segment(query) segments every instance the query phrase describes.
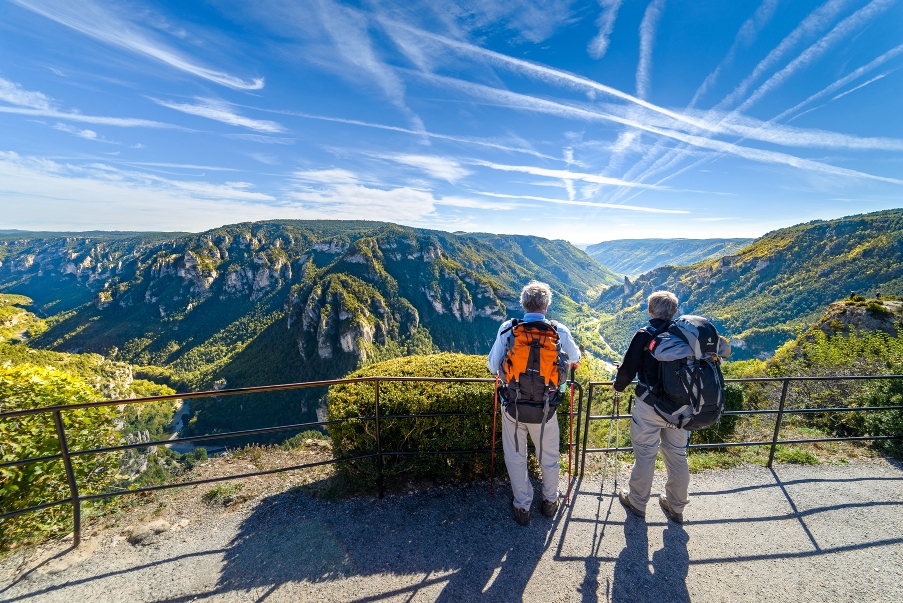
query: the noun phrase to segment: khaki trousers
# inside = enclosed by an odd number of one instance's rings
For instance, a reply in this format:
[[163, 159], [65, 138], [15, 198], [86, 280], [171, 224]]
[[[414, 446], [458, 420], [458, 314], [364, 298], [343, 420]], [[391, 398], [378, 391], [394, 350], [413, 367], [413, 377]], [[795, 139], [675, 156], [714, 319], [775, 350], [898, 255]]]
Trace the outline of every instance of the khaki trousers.
[[[517, 423], [503, 408], [502, 413], [502, 437], [504, 458], [514, 497], [513, 505], [524, 510], [530, 510], [534, 496], [533, 486], [529, 479], [527, 461], [527, 436], [528, 432], [539, 454], [541, 424]], [[543, 498], [547, 501], [556, 501], [558, 497], [560, 431], [557, 414], [547, 420], [543, 431], [541, 469]]]
[[668, 427], [668, 423], [648, 404], [639, 400], [635, 400], [630, 429], [635, 461], [630, 477], [628, 496], [631, 503], [639, 510], [644, 512], [650, 496], [657, 453], [661, 448], [667, 472], [666, 497], [675, 512], [680, 513], [688, 502], [689, 472], [686, 450], [688, 439], [688, 431]]

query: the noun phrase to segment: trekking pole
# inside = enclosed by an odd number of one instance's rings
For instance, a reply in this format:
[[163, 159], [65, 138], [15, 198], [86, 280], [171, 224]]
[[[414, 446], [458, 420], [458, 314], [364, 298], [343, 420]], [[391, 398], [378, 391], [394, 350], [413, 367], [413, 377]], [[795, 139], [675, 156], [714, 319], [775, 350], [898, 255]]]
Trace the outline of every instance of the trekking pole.
[[491, 441], [491, 456], [490, 479], [490, 486], [489, 488], [490, 494], [494, 493], [493, 487], [494, 485], [494, 464], [495, 452], [496, 430], [496, 423], [498, 403], [498, 389], [499, 378], [497, 373], [495, 379], [494, 401], [493, 412], [493, 423]]
[[619, 468], [619, 456], [620, 434], [620, 426], [619, 422], [620, 408], [621, 393], [617, 391], [614, 394], [614, 401], [615, 429], [615, 466], [614, 483], [615, 491], [617, 493]]
[[572, 485], [572, 464], [573, 442], [573, 420], [574, 404], [575, 382], [575, 369], [572, 365], [571, 370], [570, 398], [569, 425], [568, 454], [568, 487], [566, 499], [566, 503], [570, 503], [570, 496]]

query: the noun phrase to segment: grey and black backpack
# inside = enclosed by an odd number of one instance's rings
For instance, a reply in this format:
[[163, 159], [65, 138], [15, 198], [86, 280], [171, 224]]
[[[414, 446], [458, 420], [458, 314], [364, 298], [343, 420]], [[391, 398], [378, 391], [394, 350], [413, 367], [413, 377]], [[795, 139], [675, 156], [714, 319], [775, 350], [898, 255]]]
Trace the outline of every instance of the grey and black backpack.
[[652, 407], [670, 424], [678, 428], [692, 431], [704, 429], [716, 423], [724, 413], [724, 383], [720, 365], [720, 338], [714, 326], [704, 316], [684, 315], [672, 322], [667, 328], [655, 336], [648, 345], [648, 350], [659, 363], [660, 384], [653, 393], [659, 399]]

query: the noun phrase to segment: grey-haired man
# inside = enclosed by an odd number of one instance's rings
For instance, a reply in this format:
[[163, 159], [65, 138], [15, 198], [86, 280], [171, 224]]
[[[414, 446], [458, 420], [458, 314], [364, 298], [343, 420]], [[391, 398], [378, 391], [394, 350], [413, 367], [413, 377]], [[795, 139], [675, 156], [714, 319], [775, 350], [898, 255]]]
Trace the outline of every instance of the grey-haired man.
[[[540, 511], [547, 517], [553, 517], [558, 510], [559, 448], [560, 435], [557, 415], [547, 419], [543, 429], [539, 423], [528, 423], [517, 421], [507, 412], [502, 412], [502, 437], [505, 462], [512, 488], [513, 496], [512, 505], [516, 521], [525, 527], [530, 521], [530, 510], [535, 492], [528, 476], [526, 439], [528, 433], [542, 456], [541, 460], [543, 503]], [[524, 312], [523, 323], [540, 322], [551, 324], [545, 317], [552, 299], [552, 292], [547, 284], [532, 280], [523, 288], [520, 299]], [[503, 364], [513, 343], [512, 321], [508, 320], [500, 326], [497, 336], [489, 355], [487, 364], [490, 371], [498, 375], [504, 375]], [[581, 354], [567, 327], [556, 322], [556, 328], [562, 352], [566, 355], [571, 367], [576, 369], [579, 365]]]
[[[672, 427], [652, 407], [654, 396], [647, 396], [645, 403], [638, 398], [634, 403], [630, 431], [635, 460], [627, 490], [619, 493], [620, 502], [637, 517], [645, 518], [646, 507], [650, 497], [657, 453], [661, 448], [667, 472], [666, 495], [659, 498], [659, 505], [668, 517], [678, 523], [683, 523], [683, 510], [688, 501], [688, 490], [690, 477], [686, 452], [688, 431]], [[644, 392], [657, 386], [660, 380], [658, 362], [647, 349], [655, 334], [668, 328], [678, 309], [678, 301], [675, 295], [666, 291], [659, 291], [651, 294], [648, 299], [648, 312], [650, 316], [650, 326], [639, 330], [635, 333], [616, 376], [613, 386], [615, 391], [621, 392], [637, 377], [636, 395], [641, 397]]]

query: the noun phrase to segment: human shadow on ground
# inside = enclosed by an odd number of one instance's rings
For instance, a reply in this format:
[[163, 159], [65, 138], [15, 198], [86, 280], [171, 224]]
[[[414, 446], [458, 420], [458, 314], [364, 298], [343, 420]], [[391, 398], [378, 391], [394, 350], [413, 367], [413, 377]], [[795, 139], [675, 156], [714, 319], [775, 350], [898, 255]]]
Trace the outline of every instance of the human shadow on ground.
[[[411, 495], [347, 500], [339, 504], [314, 499], [307, 495], [277, 494], [262, 501], [244, 521], [226, 553], [217, 592], [241, 591], [250, 592], [271, 591], [288, 582], [323, 583], [351, 576], [390, 576], [387, 592], [355, 598], [350, 592], [348, 601], [376, 601], [400, 595], [414, 596], [422, 588], [441, 589], [436, 601], [521, 601], [527, 584], [558, 526], [559, 518], [547, 519], [538, 513], [539, 494], [533, 508], [531, 525], [523, 528], [515, 523], [510, 509], [510, 489], [497, 484], [494, 495], [487, 492], [485, 484], [434, 489]], [[415, 584], [397, 577], [422, 575]]]
[[650, 564], [648, 551], [649, 545], [646, 522], [632, 516], [623, 524], [626, 544], [615, 562], [610, 598], [611, 603], [637, 603], [647, 601], [678, 603], [690, 603], [690, 598], [686, 583], [689, 567], [689, 557], [687, 546], [689, 538], [685, 530], [677, 524], [669, 522], [668, 526], [663, 533], [663, 547], [653, 553]]

